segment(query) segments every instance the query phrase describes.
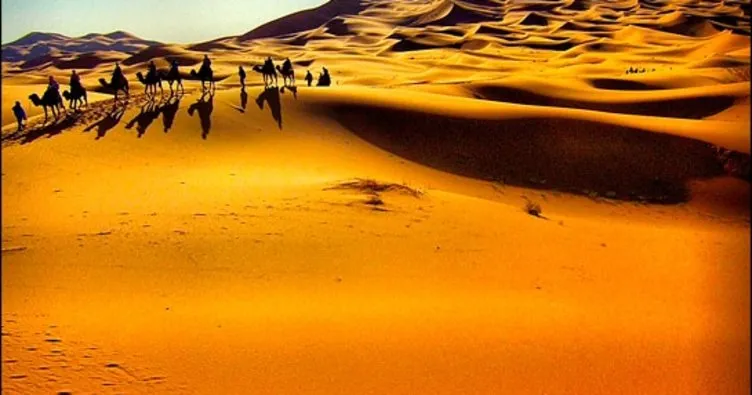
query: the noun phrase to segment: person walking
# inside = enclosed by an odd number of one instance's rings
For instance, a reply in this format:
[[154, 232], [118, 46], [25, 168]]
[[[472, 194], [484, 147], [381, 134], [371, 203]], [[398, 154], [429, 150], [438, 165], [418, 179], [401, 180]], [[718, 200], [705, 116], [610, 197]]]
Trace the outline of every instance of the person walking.
[[14, 116], [16, 117], [18, 124], [18, 129], [16, 130], [20, 131], [23, 130], [25, 126], [24, 123], [27, 119], [26, 113], [25, 112], [21, 106], [20, 102], [16, 100], [14, 107], [12, 108], [13, 110]]

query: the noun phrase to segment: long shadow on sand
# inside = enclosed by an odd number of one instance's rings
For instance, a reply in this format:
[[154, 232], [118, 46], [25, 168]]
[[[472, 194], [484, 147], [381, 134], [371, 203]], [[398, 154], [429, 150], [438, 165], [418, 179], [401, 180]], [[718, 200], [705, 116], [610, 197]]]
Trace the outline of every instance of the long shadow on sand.
[[136, 129], [138, 133], [137, 137], [141, 138], [145, 133], [149, 127], [159, 116], [162, 109], [159, 102], [151, 101], [147, 101], [141, 108], [139, 114], [126, 124], [125, 129], [131, 130], [136, 123], [137, 125]]
[[198, 101], [190, 105], [187, 111], [188, 111], [189, 116], [193, 116], [193, 113], [197, 111], [201, 122], [202, 132], [202, 138], [206, 140], [211, 128], [211, 114], [213, 110], [213, 100], [214, 96], [212, 91], [201, 95]]
[[[530, 105], [573, 108], [606, 112], [639, 115], [692, 119], [700, 119], [720, 113], [733, 105], [737, 98], [730, 96], [717, 96], [636, 102], [632, 103], [606, 102], [593, 102], [558, 98], [546, 96], [516, 88], [495, 86], [486, 86], [477, 88], [476, 97], [488, 100]], [[601, 86], [606, 79], [602, 79], [594, 83]], [[629, 84], [634, 82], [621, 80], [620, 84]], [[610, 87], [612, 83], [604, 83]]]
[[3, 137], [4, 142], [18, 142], [21, 144], [27, 144], [45, 136], [49, 138], [59, 134], [63, 131], [74, 126], [81, 116], [81, 112], [73, 112], [52, 121], [52, 123], [44, 124], [28, 128], [20, 132], [16, 132], [4, 138]]
[[245, 113], [245, 111], [247, 107], [248, 99], [248, 95], [244, 87], [242, 89], [241, 87], [240, 98], [240, 107], [234, 106], [233, 107], [237, 110], [242, 113]]
[[117, 125], [121, 120], [125, 112], [126, 106], [119, 106], [115, 103], [105, 117], [94, 123], [85, 128], [83, 132], [87, 132], [97, 127], [97, 135], [96, 139], [98, 140], [105, 136], [106, 133]]
[[414, 162], [459, 175], [531, 188], [563, 191], [590, 196], [604, 196], [614, 199], [669, 204], [689, 200], [688, 180], [712, 177], [723, 174], [723, 166], [718, 160], [715, 148], [709, 144], [695, 140], [591, 121], [574, 120], [561, 118], [490, 120], [466, 119], [394, 109], [370, 108], [352, 105], [340, 105], [333, 108], [332, 115], [344, 126], [369, 143]]
[[263, 110], [265, 102], [268, 103], [272, 116], [277, 123], [279, 128], [282, 129], [282, 115], [280, 98], [280, 94], [278, 88], [274, 87], [269, 87], [264, 90], [256, 99], [256, 103], [261, 110]]
[[166, 103], [162, 107], [161, 114], [162, 112], [163, 128], [164, 132], [167, 133], [171, 128], [180, 105], [180, 101], [182, 98], [182, 94], [178, 95], [172, 95], [168, 98]]

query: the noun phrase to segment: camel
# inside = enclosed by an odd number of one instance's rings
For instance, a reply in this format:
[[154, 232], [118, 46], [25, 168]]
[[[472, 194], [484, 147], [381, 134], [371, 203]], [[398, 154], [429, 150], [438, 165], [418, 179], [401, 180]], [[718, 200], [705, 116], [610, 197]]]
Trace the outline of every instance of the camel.
[[148, 95], [151, 90], [152, 94], [156, 94], [157, 85], [158, 86], [162, 95], [164, 93], [161, 82], [166, 73], [158, 71], [155, 73], [147, 73], [146, 79], [141, 72], [137, 72], [136, 75], [138, 79], [141, 83], [145, 85], [145, 89], [144, 93]]
[[278, 85], [277, 78], [277, 73], [273, 66], [271, 69], [265, 66], [267, 65], [254, 65], [253, 70], [263, 75], [264, 84], [266, 88], [271, 85], [272, 79], [275, 85]]
[[75, 111], [78, 102], [82, 107], [85, 103], [88, 108], [88, 102], [86, 89], [82, 85], [79, 89], [71, 89], [71, 92], [67, 91], [67, 90], [63, 92], [63, 96], [66, 100], [70, 102], [69, 107]]
[[171, 94], [173, 91], [173, 82], [176, 82], [175, 91], [177, 91], [179, 87], [184, 94], [185, 91], [182, 82], [182, 78], [178, 70], [174, 69], [176, 70], [171, 70], [165, 74], [161, 74], [161, 79], [167, 82], [169, 86]]
[[[283, 84], [286, 86], [295, 86], [295, 77], [293, 68], [291, 67], [287, 70], [284, 69], [278, 65], [277, 64], [276, 68], [279, 73], [283, 76]], [[287, 83], [288, 79], [290, 80], [290, 84]]]
[[205, 82], [209, 81], [209, 87], [211, 90], [215, 90], [215, 83], [213, 77], [213, 73], [211, 68], [205, 68], [202, 66], [197, 74], [195, 70], [196, 69], [192, 69], [190, 73], [193, 78], [200, 79], [202, 84], [202, 90], [206, 90]]
[[118, 92], [121, 90], [125, 92], [127, 99], [129, 96], [129, 84], [127, 79], [124, 75], [119, 81], [112, 81], [109, 83], [106, 82], [104, 78], [100, 78], [99, 83], [104, 87], [113, 90], [115, 97], [116, 101], [118, 97]]
[[45, 115], [44, 122], [46, 122], [48, 118], [47, 109], [49, 106], [56, 120], [61, 112], [57, 107], [61, 107], [64, 112], [65, 107], [59, 94], [55, 90], [47, 89], [41, 98], [36, 94], [31, 94], [29, 97], [34, 106], [42, 106], [44, 110]]

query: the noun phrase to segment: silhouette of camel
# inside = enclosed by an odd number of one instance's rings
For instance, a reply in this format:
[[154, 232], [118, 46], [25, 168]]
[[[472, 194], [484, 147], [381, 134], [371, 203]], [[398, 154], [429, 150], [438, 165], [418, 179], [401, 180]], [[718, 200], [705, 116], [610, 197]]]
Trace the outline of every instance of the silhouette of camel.
[[273, 81], [275, 86], [278, 84], [277, 73], [274, 67], [269, 68], [264, 65], [254, 65], [252, 69], [258, 73], [262, 74], [264, 82], [265, 87], [269, 87]]
[[196, 78], [201, 80], [202, 87], [202, 91], [206, 91], [205, 82], [209, 81], [209, 88], [214, 91], [215, 87], [215, 82], [213, 78], [213, 72], [210, 67], [206, 68], [201, 66], [198, 73], [193, 68], [190, 73], [193, 78]]
[[180, 74], [179, 70], [175, 69], [171, 69], [165, 74], [160, 75], [161, 79], [168, 82], [169, 87], [172, 94], [173, 90], [173, 83], [175, 83], [175, 92], [180, 88], [184, 94], [185, 91], [182, 82], [182, 77]]
[[119, 99], [118, 98], [118, 92], [122, 90], [126, 94], [126, 98], [130, 97], [129, 96], [129, 84], [127, 78], [123, 75], [124, 76], [117, 81], [112, 81], [108, 84], [103, 77], [99, 79], [99, 83], [105, 88], [114, 91], [115, 100]]
[[118, 106], [114, 103], [112, 109], [108, 112], [104, 118], [93, 124], [84, 129], [85, 133], [96, 127], [98, 128], [97, 133], [97, 140], [105, 136], [106, 132], [116, 126], [120, 121], [125, 112], [125, 106]]
[[172, 126], [181, 100], [182, 96], [178, 95], [171, 95], [167, 101], [162, 107], [162, 115], [164, 130], [166, 134]]
[[280, 93], [284, 94], [284, 93], [286, 89], [292, 92], [295, 99], [297, 99], [297, 92], [298, 88], [295, 86], [287, 86], [289, 87], [284, 87], [280, 88]]
[[125, 129], [130, 130], [137, 123], [138, 138], [141, 138], [151, 124], [159, 115], [161, 110], [160, 103], [151, 101], [149, 101], [142, 106], [139, 114], [126, 124]]
[[202, 138], [206, 139], [208, 135], [211, 128], [211, 114], [213, 110], [213, 93], [208, 93], [209, 100], [207, 101], [205, 100], [206, 94], [201, 95], [198, 101], [193, 104], [188, 108], [188, 112], [189, 116], [193, 116], [194, 111], [198, 111], [199, 116], [201, 121], [202, 131]]
[[274, 87], [267, 88], [257, 97], [256, 102], [260, 109], [263, 110], [264, 102], [268, 103], [270, 110], [275, 121], [277, 121], [279, 128], [282, 129], [282, 116], [280, 98], [278, 89]]
[[69, 108], [75, 110], [79, 103], [82, 107], [85, 103], [88, 108], [87, 90], [82, 86], [78, 89], [72, 89], [70, 93], [67, 90], [63, 92], [63, 97], [70, 102]]
[[44, 110], [45, 115], [44, 122], [46, 123], [48, 116], [47, 108], [49, 107], [51, 110], [55, 119], [57, 119], [60, 114], [58, 107], [61, 107], [64, 112], [64, 108], [65, 109], [60, 95], [53, 90], [49, 89], [46, 90], [41, 99], [37, 94], [31, 94], [29, 98], [34, 106], [42, 106]]
[[141, 83], [145, 85], [144, 93], [148, 95], [150, 90], [155, 94], [158, 86], [162, 95], [164, 93], [161, 81], [162, 80], [162, 76], [166, 74], [159, 71], [155, 73], [147, 73], [146, 77], [145, 79], [143, 75], [140, 71], [136, 73], [137, 78]]
[[[278, 65], [277, 64], [276, 69], [283, 77], [283, 83], [285, 86], [295, 86], [295, 76], [293, 68], [291, 67], [287, 70], [284, 69]], [[288, 80], [290, 81], [289, 85], [288, 84]]]

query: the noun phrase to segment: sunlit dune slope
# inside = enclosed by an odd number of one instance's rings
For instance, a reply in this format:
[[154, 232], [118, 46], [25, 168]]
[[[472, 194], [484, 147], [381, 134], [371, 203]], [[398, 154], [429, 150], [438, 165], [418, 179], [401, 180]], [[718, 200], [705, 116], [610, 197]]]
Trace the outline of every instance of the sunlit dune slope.
[[[569, 152], [562, 173], [593, 163], [567, 182], [584, 183], [618, 165], [636, 172], [630, 182], [666, 168], [662, 161], [648, 160], [660, 152], [676, 155], [674, 173], [714, 170], [700, 142], [656, 131], [614, 131], [645, 117], [618, 113], [602, 119], [590, 111], [521, 106], [407, 91], [398, 96], [370, 88], [300, 89], [296, 92], [248, 88], [245, 106], [240, 90], [221, 91], [201, 99], [197, 92], [152, 106], [136, 96], [117, 123], [106, 123], [113, 104], [99, 101], [74, 126], [27, 141], [11, 139], [3, 150], [3, 291], [4, 329], [12, 335], [3, 344], [4, 358], [18, 361], [4, 366], [4, 389], [22, 392], [31, 380], [46, 392], [107, 389], [145, 393], [297, 393], [303, 384], [307, 393], [541, 393], [689, 393], [695, 390], [733, 394], [749, 382], [748, 369], [737, 369], [749, 355], [748, 331], [746, 266], [731, 264], [747, 254], [748, 208], [732, 201], [750, 191], [747, 182], [726, 177], [690, 181], [693, 198], [687, 204], [655, 207], [631, 203], [609, 203], [556, 191], [555, 185], [535, 186], [492, 183], [462, 176], [462, 166], [482, 171], [523, 171], [557, 157], [556, 145]], [[517, 159], [489, 169], [484, 154], [516, 140], [514, 123], [526, 119], [532, 153], [513, 145], [506, 153]], [[540, 124], [544, 110], [553, 125], [565, 119], [575, 124], [572, 146], [562, 146], [561, 129]], [[407, 187], [379, 192], [344, 182], [365, 177]], [[607, 146], [598, 158], [588, 146], [611, 141], [607, 130], [627, 140], [616, 146], [629, 154], [619, 158]], [[527, 198], [543, 204], [543, 218], [530, 217], [522, 208]], [[60, 363], [80, 367], [80, 374], [67, 373]], [[431, 162], [469, 154], [466, 161]], [[64, 353], [49, 363], [41, 355]], [[406, 137], [424, 142], [417, 152], [412, 143]], [[683, 378], [666, 384], [665, 375]]]
[[[337, 0], [268, 23], [245, 34], [191, 44], [135, 44], [139, 39], [123, 32], [74, 38], [38, 32], [3, 48], [2, 175], [3, 393], [266, 394], [708, 394], [737, 395], [749, 388], [750, 233], [750, 30], [748, 1]], [[75, 68], [89, 93], [89, 106], [45, 122], [42, 108], [30, 106], [29, 94], [42, 94], [50, 74], [66, 85]], [[152, 61], [164, 71], [172, 60], [179, 62], [186, 92], [148, 94], [136, 75]], [[293, 62], [297, 87], [267, 86], [255, 69], [266, 57]], [[116, 102], [98, 80], [108, 80], [117, 61], [129, 81], [130, 99]], [[216, 91], [208, 94], [192, 74], [206, 53], [211, 59]], [[307, 87], [303, 78], [308, 70], [316, 77], [324, 66], [332, 73], [332, 87]], [[28, 129], [17, 132], [10, 106], [19, 100], [30, 115]], [[237, 74], [240, 65], [248, 73], [243, 90]]]

